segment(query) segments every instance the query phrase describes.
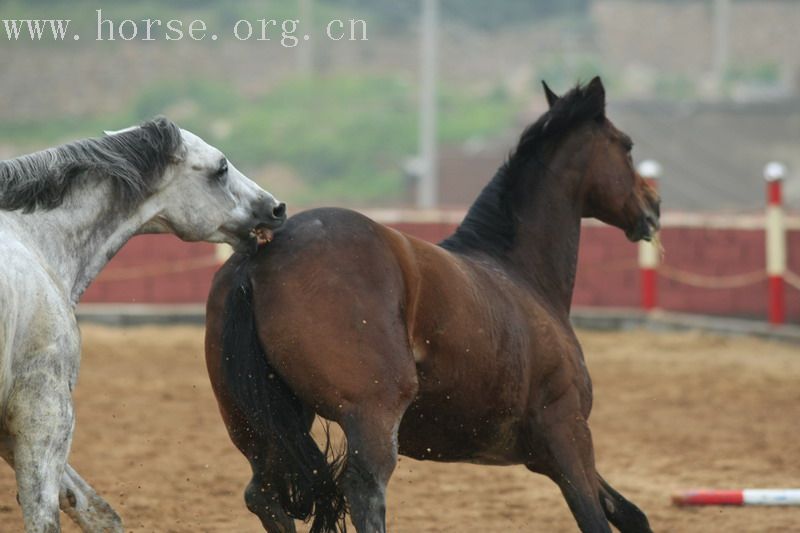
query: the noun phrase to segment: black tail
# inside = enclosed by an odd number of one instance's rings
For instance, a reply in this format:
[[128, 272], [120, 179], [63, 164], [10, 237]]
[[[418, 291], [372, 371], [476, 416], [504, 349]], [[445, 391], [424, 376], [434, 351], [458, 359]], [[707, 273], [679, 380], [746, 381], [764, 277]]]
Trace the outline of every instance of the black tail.
[[312, 438], [304, 422], [303, 404], [270, 364], [258, 339], [249, 271], [249, 260], [245, 261], [237, 267], [233, 287], [227, 297], [222, 343], [223, 349], [222, 376], [232, 403], [248, 423], [247, 431], [252, 432], [257, 440], [271, 442], [270, 453], [276, 456], [270, 458], [272, 487], [277, 493], [283, 510], [292, 518], [307, 521], [313, 516], [312, 533], [345, 531], [346, 503], [338, 482], [344, 463], [344, 454], [338, 454], [329, 461], [330, 439], [326, 434], [326, 448], [323, 453]]

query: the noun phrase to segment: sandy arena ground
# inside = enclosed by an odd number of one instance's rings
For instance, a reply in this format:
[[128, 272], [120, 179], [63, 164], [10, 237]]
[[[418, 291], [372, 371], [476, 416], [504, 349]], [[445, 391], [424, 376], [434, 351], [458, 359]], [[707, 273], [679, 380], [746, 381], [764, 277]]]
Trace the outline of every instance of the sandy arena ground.
[[[592, 420], [599, 469], [610, 482], [647, 512], [655, 531], [690, 532], [800, 532], [800, 508], [725, 508], [681, 509], [670, 506], [670, 491], [688, 487], [800, 487], [800, 348], [744, 338], [725, 338], [699, 333], [641, 333], [580, 333], [595, 384], [595, 407]], [[84, 325], [84, 355], [76, 399], [78, 421], [70, 462], [122, 514], [127, 530], [139, 532], [261, 532], [259, 521], [244, 508], [241, 493], [250, 476], [246, 462], [228, 440], [206, 377], [200, 328], [189, 327], [113, 329]], [[424, 463], [402, 458], [389, 487], [388, 524], [391, 532], [447, 532], [575, 531], [575, 525], [554, 483], [523, 468]], [[0, 533], [21, 531], [21, 516], [16, 503], [13, 472], [4, 463], [0, 468]], [[62, 514], [67, 533], [78, 529]]]

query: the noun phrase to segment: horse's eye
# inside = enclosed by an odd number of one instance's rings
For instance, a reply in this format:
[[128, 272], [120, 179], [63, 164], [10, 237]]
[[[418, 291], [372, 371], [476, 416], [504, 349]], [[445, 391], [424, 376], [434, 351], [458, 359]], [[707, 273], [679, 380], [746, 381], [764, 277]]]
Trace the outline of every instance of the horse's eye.
[[227, 160], [223, 158], [220, 162], [218, 169], [214, 172], [213, 177], [217, 179], [220, 179], [225, 177], [228, 171], [228, 164]]

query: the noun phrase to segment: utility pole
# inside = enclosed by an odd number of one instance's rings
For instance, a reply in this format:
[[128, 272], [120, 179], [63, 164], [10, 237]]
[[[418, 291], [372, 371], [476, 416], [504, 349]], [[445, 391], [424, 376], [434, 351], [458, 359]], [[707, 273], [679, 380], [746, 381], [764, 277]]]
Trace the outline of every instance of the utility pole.
[[713, 19], [713, 40], [712, 59], [713, 77], [718, 95], [722, 88], [725, 75], [728, 69], [729, 59], [730, 35], [730, 26], [731, 0], [714, 0]]
[[417, 207], [422, 208], [434, 208], [438, 203], [438, 181], [437, 96], [438, 38], [439, 0], [422, 0], [421, 27], [421, 56], [420, 61], [419, 150], [421, 162], [417, 191]]

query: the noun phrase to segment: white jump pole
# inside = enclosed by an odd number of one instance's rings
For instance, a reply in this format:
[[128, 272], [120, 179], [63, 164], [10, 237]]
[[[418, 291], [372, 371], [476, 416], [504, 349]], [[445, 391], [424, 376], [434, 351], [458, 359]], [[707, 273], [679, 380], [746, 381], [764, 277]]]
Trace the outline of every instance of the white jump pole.
[[742, 506], [751, 505], [774, 506], [793, 506], [800, 505], [800, 489], [742, 489], [740, 490], [694, 490], [675, 493], [672, 497], [673, 504], [683, 506], [726, 505]]

